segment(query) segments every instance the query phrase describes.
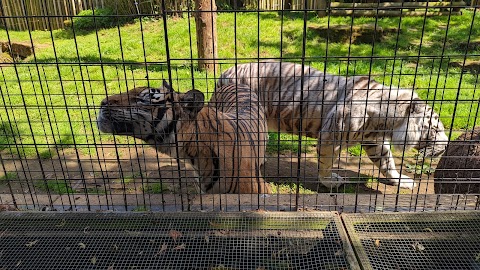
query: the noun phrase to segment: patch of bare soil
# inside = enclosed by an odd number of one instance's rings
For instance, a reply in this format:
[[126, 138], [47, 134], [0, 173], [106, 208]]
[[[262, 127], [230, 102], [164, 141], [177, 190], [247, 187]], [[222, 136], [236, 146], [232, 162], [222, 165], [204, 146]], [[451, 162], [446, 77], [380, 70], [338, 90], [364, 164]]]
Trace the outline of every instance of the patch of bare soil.
[[307, 28], [323, 38], [327, 38], [328, 37], [331, 42], [339, 42], [355, 44], [370, 44], [373, 42], [378, 42], [382, 41], [385, 36], [392, 33], [396, 33], [398, 30], [394, 28], [383, 28], [377, 25], [371, 24], [362, 24], [364, 25], [352, 26], [341, 25], [327, 26], [326, 25], [310, 26]]
[[[379, 173], [379, 171], [367, 157], [359, 157], [353, 156], [347, 153], [343, 153], [338, 163], [334, 168], [333, 171], [352, 182], [332, 191], [339, 193], [353, 193], [410, 194], [434, 194], [433, 183], [433, 176], [423, 173], [415, 174], [414, 170], [410, 170], [412, 165], [421, 163], [412, 157], [396, 157], [395, 160], [398, 171], [402, 170], [402, 174], [406, 175], [416, 180], [419, 185], [412, 191], [408, 189], [399, 188], [393, 185]], [[305, 188], [322, 193], [331, 191], [318, 183], [317, 162], [316, 154], [305, 154], [300, 160], [300, 165], [298, 170], [298, 157], [287, 156], [273, 157], [269, 157], [265, 167], [267, 181], [280, 183], [289, 182], [296, 183], [297, 173], [300, 175], [300, 182]], [[435, 167], [437, 161], [435, 160], [430, 166]], [[408, 167], [404, 165], [409, 163]]]
[[[81, 195], [101, 197], [105, 195], [116, 195], [120, 196], [133, 195], [139, 198], [156, 194], [195, 194], [199, 192], [192, 169], [183, 165], [178, 166], [176, 160], [166, 155], [158, 153], [147, 145], [128, 148], [98, 147], [95, 154], [88, 155], [83, 151], [72, 149], [59, 150], [59, 155], [49, 159], [24, 159], [2, 154], [3, 167], [0, 173], [0, 192], [7, 201], [13, 193], [17, 196], [22, 196], [25, 202], [35, 204], [43, 200], [48, 204], [58, 199], [62, 194], [69, 193], [75, 199]], [[338, 174], [350, 180], [351, 184], [345, 185], [332, 192], [337, 193], [388, 194], [433, 194], [433, 180], [427, 175], [415, 175], [405, 171], [405, 166], [402, 172], [420, 182], [420, 186], [413, 191], [396, 187], [382, 180], [378, 171], [367, 157], [357, 157], [344, 153], [335, 169]], [[331, 191], [320, 185], [317, 180], [317, 163], [315, 154], [305, 154], [299, 158], [294, 155], [285, 154], [278, 156], [272, 156], [267, 157], [263, 170], [266, 180], [272, 183], [288, 184], [293, 183], [300, 183], [302, 187], [318, 193], [330, 193]], [[408, 163], [415, 164], [415, 159], [404, 159], [404, 164]], [[399, 170], [402, 159], [396, 158]], [[374, 181], [376, 177], [380, 178], [380, 182]]]
[[479, 74], [480, 72], [480, 61], [474, 61], [468, 60], [470, 61], [465, 61], [465, 64], [463, 61], [457, 62], [453, 61], [449, 63], [449, 66], [454, 67], [458, 67], [462, 69], [462, 71], [467, 72], [469, 72], [473, 74]]

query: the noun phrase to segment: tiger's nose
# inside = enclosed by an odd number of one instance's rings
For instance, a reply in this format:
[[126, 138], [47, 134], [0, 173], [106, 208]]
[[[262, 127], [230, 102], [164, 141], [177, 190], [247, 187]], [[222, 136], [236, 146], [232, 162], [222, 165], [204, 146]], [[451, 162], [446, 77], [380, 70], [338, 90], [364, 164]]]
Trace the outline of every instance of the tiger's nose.
[[115, 101], [111, 99], [105, 98], [105, 99], [101, 101], [101, 106], [113, 105], [117, 103], [116, 101], [115, 103]]

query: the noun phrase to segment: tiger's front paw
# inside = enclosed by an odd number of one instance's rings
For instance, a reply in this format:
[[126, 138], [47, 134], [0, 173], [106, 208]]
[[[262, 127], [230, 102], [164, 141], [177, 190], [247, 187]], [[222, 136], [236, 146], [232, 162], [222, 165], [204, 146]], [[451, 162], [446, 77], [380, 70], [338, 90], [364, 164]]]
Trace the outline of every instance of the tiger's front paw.
[[320, 183], [326, 187], [330, 189], [337, 188], [344, 184], [348, 182], [342, 177], [335, 173], [331, 173], [331, 177], [324, 177], [320, 176], [319, 179]]
[[404, 175], [400, 175], [400, 177], [395, 179], [391, 179], [394, 185], [399, 185], [401, 188], [405, 188], [413, 190], [416, 186], [416, 184], [414, 180], [409, 177]]

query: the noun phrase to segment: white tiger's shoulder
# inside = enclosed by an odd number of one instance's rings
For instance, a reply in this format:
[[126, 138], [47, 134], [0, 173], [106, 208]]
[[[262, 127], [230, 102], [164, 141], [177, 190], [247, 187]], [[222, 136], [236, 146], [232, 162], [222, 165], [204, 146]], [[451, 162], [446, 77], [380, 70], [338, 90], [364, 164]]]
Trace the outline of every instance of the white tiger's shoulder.
[[394, 88], [392, 88], [388, 94], [389, 94], [389, 99], [402, 100], [406, 101], [411, 100], [417, 99], [419, 98], [418, 95], [414, 89]]

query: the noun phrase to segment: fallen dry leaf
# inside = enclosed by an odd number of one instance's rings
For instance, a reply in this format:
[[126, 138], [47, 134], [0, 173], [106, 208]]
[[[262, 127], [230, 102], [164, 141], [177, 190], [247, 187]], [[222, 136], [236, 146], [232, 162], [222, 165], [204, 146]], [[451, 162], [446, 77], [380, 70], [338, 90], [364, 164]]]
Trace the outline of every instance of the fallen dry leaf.
[[206, 243], [209, 244], [209, 236], [207, 235], [206, 234], [204, 238]]
[[425, 250], [425, 248], [421, 243], [417, 242], [413, 243], [415, 244], [411, 244], [411, 246], [415, 251], [419, 251], [421, 252]]
[[66, 225], [66, 219], [64, 219], [66, 218], [62, 219], [62, 220], [58, 225], [57, 223], [56, 227], [62, 227]]
[[38, 240], [35, 240], [30, 242], [24, 245], [27, 247], [33, 247], [37, 242], [38, 244]]
[[374, 243], [375, 243], [375, 245], [377, 248], [380, 247], [381, 243], [382, 242], [378, 239], [376, 239]]
[[478, 253], [477, 255], [476, 253], [475, 260], [476, 262], [480, 262], [480, 253]]
[[181, 237], [182, 237], [182, 233], [178, 231], [174, 230], [170, 230], [169, 232], [169, 236], [176, 242], [177, 239]]
[[221, 230], [216, 231], [213, 233], [217, 236], [224, 236], [229, 234], [230, 233], [229, 230], [225, 230], [223, 229]]
[[85, 249], [86, 247], [87, 246], [83, 243], [78, 243], [78, 245], [81, 249]]
[[210, 226], [211, 226], [215, 228], [220, 228], [221, 226], [221, 224], [216, 223], [213, 221], [209, 221]]
[[155, 256], [161, 255], [162, 254], [168, 249], [168, 245], [164, 243], [163, 245], [162, 243], [162, 246]]
[[181, 250], [185, 249], [185, 244], [180, 244], [182, 245], [177, 246], [174, 248], [172, 249], [175, 250]]
[[95, 256], [90, 259], [90, 260], [93, 265], [95, 265], [97, 261], [97, 259]]

